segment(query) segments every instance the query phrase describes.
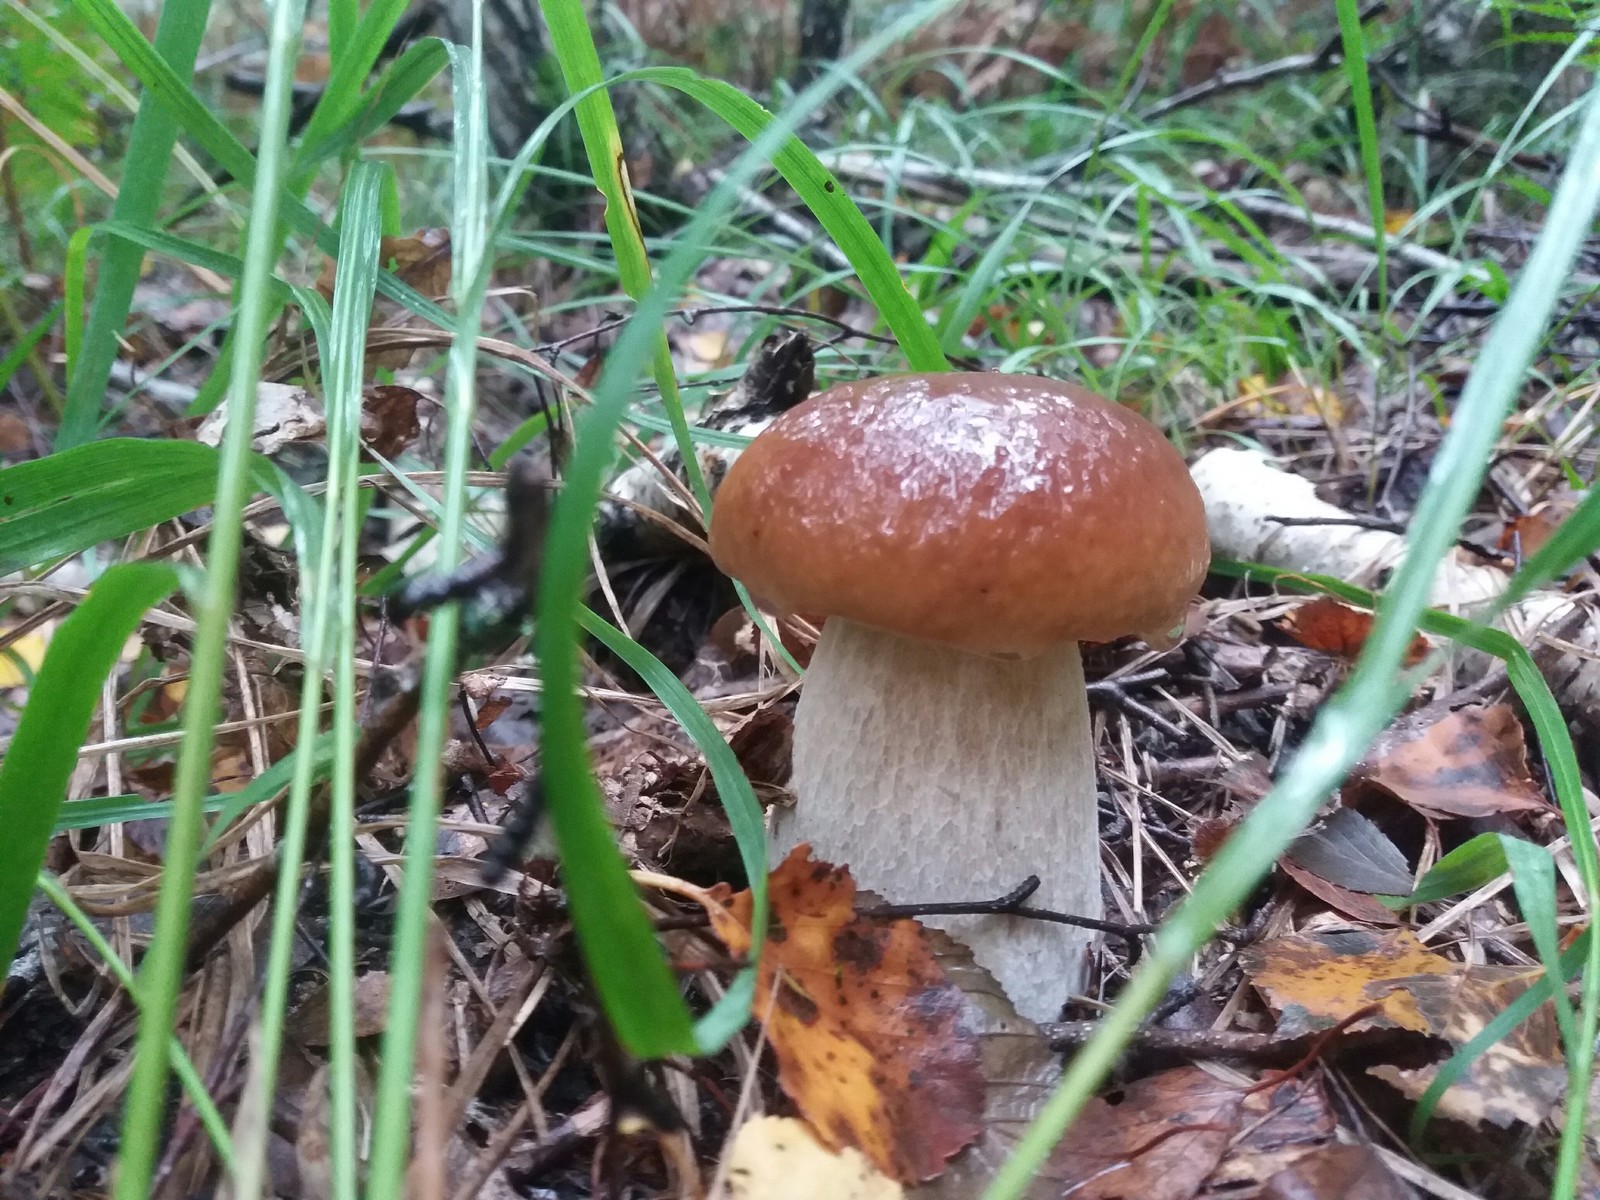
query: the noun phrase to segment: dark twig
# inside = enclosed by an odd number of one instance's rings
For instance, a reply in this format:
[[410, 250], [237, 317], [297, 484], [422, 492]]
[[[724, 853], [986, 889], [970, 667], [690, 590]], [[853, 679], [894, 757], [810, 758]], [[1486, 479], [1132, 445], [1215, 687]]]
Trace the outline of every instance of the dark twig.
[[1039, 877], [1031, 874], [1015, 889], [995, 899], [958, 902], [937, 902], [918, 904], [884, 905], [859, 910], [862, 916], [889, 919], [912, 917], [955, 915], [1011, 915], [1075, 926], [1128, 937], [1154, 933], [1158, 926], [1111, 922], [1032, 907], [1022, 903], [1040, 887]]

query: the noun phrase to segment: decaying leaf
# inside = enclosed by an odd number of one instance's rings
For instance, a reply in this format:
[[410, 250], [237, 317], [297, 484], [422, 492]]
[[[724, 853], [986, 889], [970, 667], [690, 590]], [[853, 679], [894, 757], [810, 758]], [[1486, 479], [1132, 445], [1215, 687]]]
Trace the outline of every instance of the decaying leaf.
[[386, 458], [395, 456], [416, 438], [420, 430], [416, 407], [421, 395], [412, 388], [396, 385], [373, 385], [363, 389], [360, 433], [362, 441], [376, 453]]
[[1419, 1032], [1431, 1032], [1431, 1022], [1421, 1011], [1409, 986], [1416, 977], [1452, 975], [1458, 966], [1429, 950], [1408, 930], [1377, 932], [1360, 928], [1285, 936], [1243, 950], [1240, 959], [1248, 976], [1278, 1015], [1280, 1034], [1295, 1036], [1331, 1027], [1376, 1003], [1381, 1009], [1352, 1028], [1395, 1026]]
[[1278, 867], [1304, 889], [1327, 904], [1334, 910], [1363, 924], [1382, 926], [1402, 924], [1401, 917], [1370, 894], [1343, 887], [1298, 864], [1287, 856], [1278, 861]]
[[1571, 513], [1575, 505], [1571, 498], [1564, 498], [1537, 505], [1527, 514], [1514, 518], [1506, 523], [1496, 543], [1496, 548], [1514, 555], [1520, 560], [1533, 555], [1552, 537], [1561, 524]]
[[[921, 927], [914, 920], [876, 920], [854, 913], [856, 887], [847, 870], [810, 860], [809, 847], [801, 844], [770, 876], [771, 926], [757, 984], [756, 1016], [764, 1023], [779, 1064], [779, 1083], [824, 1144], [835, 1150], [855, 1146], [888, 1176], [907, 1183], [931, 1178], [979, 1133], [984, 1087], [975, 1032], [964, 1021], [964, 998], [935, 962]], [[724, 884], [712, 892], [726, 903], [707, 906], [714, 930], [733, 954], [749, 951], [750, 893], [729, 896]]]
[[[256, 452], [269, 456], [278, 453], [289, 443], [322, 439], [325, 433], [326, 421], [322, 403], [302, 387], [263, 381], [257, 385], [253, 414], [252, 447]], [[207, 416], [196, 432], [195, 439], [202, 444], [214, 447], [220, 446], [228, 421], [229, 405], [225, 402]]]
[[1466, 706], [1451, 713], [1408, 740], [1380, 743], [1358, 770], [1356, 775], [1387, 791], [1424, 814], [1435, 818], [1476, 817], [1521, 811], [1544, 810], [1550, 807], [1529, 772], [1522, 726], [1508, 704]]
[[1413, 1193], [1394, 1174], [1370, 1145], [1327, 1145], [1305, 1156], [1267, 1181], [1260, 1200], [1412, 1200]]
[[[1429, 951], [1408, 931], [1345, 930], [1291, 935], [1248, 948], [1240, 956], [1246, 972], [1278, 1015], [1280, 1032], [1292, 1035], [1327, 1028], [1376, 1003], [1379, 1011], [1352, 1024], [1353, 1029], [1394, 1026], [1439, 1039], [1458, 1049], [1474, 1037], [1541, 975], [1537, 971], [1453, 963]], [[1547, 1004], [1477, 1059], [1464, 1079], [1444, 1092], [1439, 1112], [1467, 1123], [1536, 1124], [1545, 1119], [1565, 1089], [1566, 1073], [1553, 1007]], [[1435, 1077], [1437, 1066], [1406, 1068], [1382, 1064], [1367, 1069], [1413, 1099], [1419, 1097]]]
[[[1281, 627], [1294, 641], [1306, 648], [1352, 660], [1359, 655], [1371, 630], [1374, 618], [1371, 613], [1361, 611], [1331, 597], [1319, 597], [1299, 605], [1282, 620]], [[1404, 660], [1407, 666], [1415, 665], [1425, 658], [1429, 650], [1428, 642], [1420, 635], [1415, 635]]]
[[819, 1196], [839, 1200], [897, 1200], [905, 1194], [899, 1184], [880, 1173], [861, 1153], [849, 1147], [837, 1152], [822, 1147], [805, 1123], [791, 1118], [761, 1117], [747, 1122], [737, 1133], [729, 1154], [728, 1179], [730, 1193], [738, 1200], [816, 1200]]
[[[382, 1032], [386, 1025], [390, 988], [389, 974], [383, 971], [370, 971], [357, 976], [354, 981], [354, 1029], [356, 1037], [370, 1037]], [[329, 1038], [329, 992], [324, 984], [304, 999], [285, 1020], [284, 1029], [292, 1040], [304, 1046], [326, 1046]]]
[[[924, 933], [940, 967], [966, 999], [966, 1020], [976, 1032], [980, 1049], [984, 1090], [981, 1131], [976, 1141], [955, 1157], [941, 1175], [910, 1190], [911, 1200], [968, 1200], [981, 1194], [1016, 1148], [1018, 1142], [1054, 1090], [1061, 1074], [1061, 1059], [1037, 1026], [1019, 1015], [994, 978], [974, 962], [970, 948], [937, 929], [925, 929]], [[1027, 1193], [1028, 1200], [1057, 1200], [1063, 1193], [1063, 1184], [1047, 1164]]]
[[[326, 417], [322, 400], [301, 387], [269, 382], [259, 383], [253, 417], [252, 449], [268, 457], [295, 443], [322, 442], [326, 436]], [[364, 442], [386, 458], [397, 454], [414, 440], [420, 429], [415, 411], [421, 395], [407, 386], [371, 386], [363, 390], [360, 433]], [[228, 409], [226, 403], [212, 412], [196, 431], [196, 440], [205, 445], [219, 446], [227, 425]]]
[[1319, 1072], [1309, 1073], [1247, 1094], [1240, 1109], [1238, 1136], [1230, 1143], [1226, 1155], [1206, 1181], [1208, 1196], [1248, 1195], [1245, 1186], [1260, 1184], [1333, 1141], [1338, 1126]]
[[[1547, 1003], [1475, 1060], [1465, 1077], [1442, 1094], [1438, 1113], [1474, 1125], [1487, 1121], [1503, 1128], [1517, 1122], [1536, 1125], [1547, 1118], [1565, 1090], [1567, 1075], [1554, 1009]], [[1541, 976], [1541, 972], [1489, 966], [1462, 967], [1456, 976], [1415, 981], [1409, 985], [1432, 1024], [1432, 1032], [1459, 1048], [1477, 1034]], [[1384, 1064], [1367, 1069], [1415, 1100], [1430, 1085], [1437, 1071], [1431, 1066], [1412, 1070]]]
[[1303, 869], [1346, 889], [1372, 894], [1404, 895], [1412, 891], [1413, 875], [1405, 858], [1391, 840], [1368, 818], [1350, 807], [1339, 807], [1313, 828], [1293, 841], [1285, 856]]
[[1291, 375], [1272, 385], [1262, 374], [1253, 374], [1240, 380], [1238, 397], [1231, 407], [1233, 414], [1257, 419], [1269, 417], [1310, 417], [1322, 421], [1331, 428], [1342, 424], [1345, 416], [1344, 406], [1336, 392], [1326, 388], [1310, 385]]
[[1244, 1090], [1226, 1085], [1197, 1067], [1183, 1067], [1145, 1078], [1089, 1103], [1050, 1158], [1049, 1168], [1066, 1183], [1059, 1194], [1082, 1200], [1191, 1200], [1221, 1160], [1237, 1128]]

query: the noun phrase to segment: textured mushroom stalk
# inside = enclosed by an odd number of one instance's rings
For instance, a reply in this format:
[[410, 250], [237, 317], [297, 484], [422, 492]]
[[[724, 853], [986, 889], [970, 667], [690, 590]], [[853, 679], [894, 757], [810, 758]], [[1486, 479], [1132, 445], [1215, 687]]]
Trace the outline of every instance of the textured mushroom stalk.
[[[772, 852], [776, 864], [799, 842], [809, 842], [821, 860], [849, 863], [858, 883], [900, 904], [996, 898], [1035, 873], [1044, 881], [1029, 904], [1093, 918], [1101, 914], [1093, 753], [1084, 680], [1075, 642], [1029, 659], [998, 659], [913, 640], [834, 617], [826, 622], [807, 675], [796, 719], [793, 783], [798, 805], [776, 811]], [[965, 943], [999, 982], [1021, 1015], [1037, 1021], [1056, 1020], [1068, 993], [1080, 987], [1090, 931], [1018, 916], [922, 917]]]

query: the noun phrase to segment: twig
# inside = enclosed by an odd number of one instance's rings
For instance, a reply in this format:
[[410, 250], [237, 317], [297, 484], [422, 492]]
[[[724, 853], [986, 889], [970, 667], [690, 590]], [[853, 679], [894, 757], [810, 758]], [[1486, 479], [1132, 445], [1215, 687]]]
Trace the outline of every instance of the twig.
[[1015, 889], [995, 899], [958, 902], [937, 902], [918, 904], [884, 905], [858, 910], [861, 916], [888, 919], [911, 917], [954, 915], [1011, 915], [1075, 926], [1128, 937], [1153, 934], [1158, 927], [1154, 925], [1111, 922], [1031, 907], [1022, 902], [1040, 887], [1039, 877], [1031, 874]]
[[[1342, 63], [1342, 36], [1337, 31], [1315, 52], [1291, 55], [1265, 63], [1220, 73], [1203, 82], [1150, 105], [1137, 114], [1139, 120], [1148, 123], [1177, 110], [1229, 92], [1260, 86], [1275, 79], [1298, 73], [1322, 71]], [[1358, 18], [1362, 23], [1387, 9], [1387, 0], [1378, 0], [1363, 7]]]

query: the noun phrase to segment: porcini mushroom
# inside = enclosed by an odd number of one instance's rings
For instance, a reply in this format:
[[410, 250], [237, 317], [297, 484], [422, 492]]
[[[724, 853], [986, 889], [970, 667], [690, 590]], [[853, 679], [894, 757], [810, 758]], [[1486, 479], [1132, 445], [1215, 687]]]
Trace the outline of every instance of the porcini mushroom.
[[[803, 841], [822, 859], [848, 864], [859, 883], [895, 903], [970, 900], [1004, 894], [1031, 873], [1043, 881], [1030, 905], [1092, 917], [1101, 914], [1094, 754], [1078, 643], [1138, 634], [1164, 639], [1178, 624], [1210, 561], [1203, 507], [1183, 461], [1155, 426], [1133, 412], [1073, 384], [1013, 374], [954, 373], [876, 378], [832, 387], [779, 417], [732, 466], [717, 497], [710, 538], [715, 562], [777, 611], [828, 617], [806, 675], [796, 718], [792, 809], [775, 811], [772, 862]], [[1050, 1021], [1082, 979], [1087, 931], [1013, 915], [931, 918], [970, 947], [1025, 1017]]]

